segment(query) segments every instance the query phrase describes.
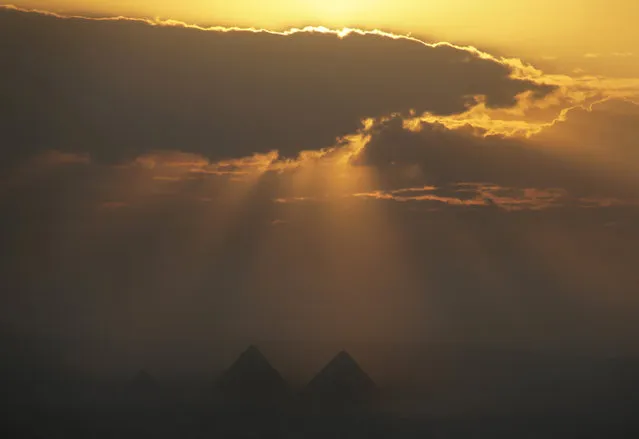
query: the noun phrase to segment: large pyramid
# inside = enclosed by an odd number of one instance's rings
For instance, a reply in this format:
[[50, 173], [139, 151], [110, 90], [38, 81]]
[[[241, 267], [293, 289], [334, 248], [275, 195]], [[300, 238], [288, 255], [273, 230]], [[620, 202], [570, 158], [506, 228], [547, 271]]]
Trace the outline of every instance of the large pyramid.
[[290, 396], [288, 385], [279, 373], [271, 365], [261, 352], [255, 346], [251, 346], [239, 356], [239, 357], [221, 377], [218, 383], [218, 387], [225, 402], [237, 404], [269, 404], [285, 402]]
[[372, 402], [377, 392], [377, 388], [373, 380], [367, 375], [353, 358], [346, 351], [341, 351], [311, 380], [302, 393], [304, 401], [316, 407], [339, 409], [359, 407], [366, 407]]

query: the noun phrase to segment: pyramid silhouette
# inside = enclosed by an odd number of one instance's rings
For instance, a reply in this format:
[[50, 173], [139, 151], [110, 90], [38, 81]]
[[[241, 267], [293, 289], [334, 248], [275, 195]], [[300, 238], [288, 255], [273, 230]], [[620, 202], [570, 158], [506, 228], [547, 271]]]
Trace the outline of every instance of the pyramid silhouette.
[[218, 387], [226, 403], [259, 404], [282, 403], [290, 396], [287, 383], [261, 352], [255, 346], [251, 346], [239, 356], [239, 357], [221, 377], [218, 383]]
[[303, 400], [312, 405], [329, 407], [335, 409], [359, 406], [364, 406], [371, 402], [376, 393], [377, 388], [374, 382], [347, 352], [341, 351], [311, 380], [302, 393]]

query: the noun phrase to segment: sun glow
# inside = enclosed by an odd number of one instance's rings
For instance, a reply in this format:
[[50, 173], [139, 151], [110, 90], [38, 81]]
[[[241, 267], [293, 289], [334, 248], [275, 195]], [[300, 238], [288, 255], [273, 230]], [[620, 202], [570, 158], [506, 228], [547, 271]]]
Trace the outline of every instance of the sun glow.
[[313, 1], [301, 0], [320, 20], [333, 23], [338, 22], [352, 22], [357, 17], [365, 14], [366, 10], [378, 9], [377, 1], [345, 0], [327, 0]]
[[[637, 32], [633, 25], [639, 13], [639, 3], [634, 0], [615, 0], [616, 7], [610, 7], [610, 0], [566, 0], [559, 2], [548, 0], [524, 0], [517, 2], [502, 0], [471, 1], [467, 0], [272, 0], [236, 0], [232, 2], [217, 0], [188, 0], [177, 2], [170, 0], [151, 0], [144, 2], [129, 0], [108, 1], [98, 0], [13, 0], [8, 2], [20, 7], [42, 9], [67, 14], [86, 14], [94, 16], [121, 16], [171, 19], [204, 25], [233, 25], [243, 27], [261, 27], [278, 30], [304, 25], [392, 29], [401, 33], [408, 33], [452, 41], [467, 41], [482, 46], [488, 45], [516, 51], [522, 56], [522, 50], [528, 56], [581, 56], [586, 53], [610, 54], [635, 52]], [[623, 65], [629, 68], [634, 62], [634, 57], [629, 57]]]

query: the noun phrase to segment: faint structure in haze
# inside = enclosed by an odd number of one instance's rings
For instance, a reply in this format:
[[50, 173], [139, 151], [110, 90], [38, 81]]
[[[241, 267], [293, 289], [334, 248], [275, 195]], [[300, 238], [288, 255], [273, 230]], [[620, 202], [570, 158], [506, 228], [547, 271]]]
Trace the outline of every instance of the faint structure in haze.
[[302, 393], [302, 400], [314, 411], [343, 411], [358, 410], [370, 408], [377, 394], [377, 387], [373, 381], [347, 352], [341, 351], [311, 380]]
[[224, 373], [218, 382], [218, 388], [225, 404], [249, 406], [273, 405], [286, 403], [291, 397], [288, 385], [279, 373], [255, 346], [250, 346]]

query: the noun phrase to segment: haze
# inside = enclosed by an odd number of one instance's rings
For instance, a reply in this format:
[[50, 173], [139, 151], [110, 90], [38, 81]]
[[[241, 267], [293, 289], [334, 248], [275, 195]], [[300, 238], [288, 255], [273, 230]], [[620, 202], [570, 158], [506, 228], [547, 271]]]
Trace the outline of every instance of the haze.
[[12, 390], [5, 399], [9, 407], [56, 404], [74, 392], [49, 390], [81, 379], [111, 383], [146, 367], [164, 378], [204, 386], [250, 345], [258, 344], [284, 377], [300, 387], [339, 351], [348, 350], [378, 384], [395, 390], [407, 410], [460, 416], [549, 410], [566, 420], [594, 413], [616, 426], [635, 407], [639, 322], [639, 143], [639, 74], [636, 52], [638, 9], [635, 1], [543, 1], [203, 2], [52, 1], [22, 1], [0, 8], [0, 155], [0, 337], [6, 352], [1, 375]]

